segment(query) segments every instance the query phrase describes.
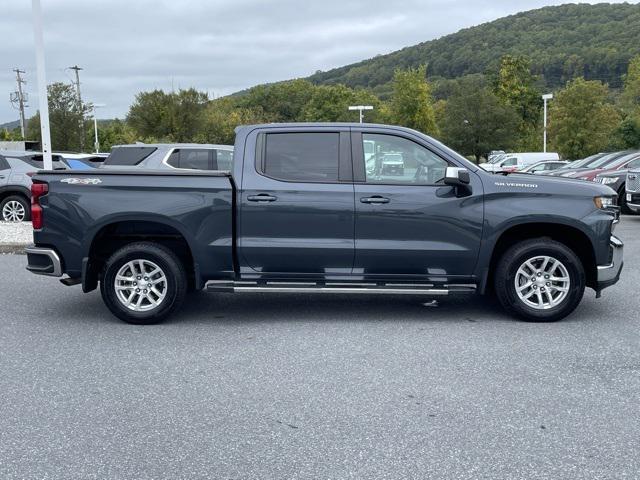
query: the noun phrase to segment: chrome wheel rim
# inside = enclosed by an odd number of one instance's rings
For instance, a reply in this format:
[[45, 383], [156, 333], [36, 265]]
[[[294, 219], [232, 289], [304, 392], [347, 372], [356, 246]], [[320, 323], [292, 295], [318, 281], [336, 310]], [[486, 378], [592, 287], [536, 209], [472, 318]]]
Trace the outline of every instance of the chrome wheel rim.
[[10, 222], [20, 222], [24, 221], [26, 213], [24, 206], [20, 202], [15, 200], [11, 200], [5, 204], [2, 210], [2, 215], [4, 220]]
[[116, 275], [114, 285], [117, 298], [123, 306], [130, 310], [138, 312], [143, 312], [152, 310], [156, 308], [162, 303], [166, 296], [167, 290], [167, 280], [164, 272], [156, 263], [143, 259], [136, 259], [124, 264], [118, 271]]
[[525, 261], [518, 269], [515, 278], [515, 289], [520, 300], [528, 306], [540, 310], [553, 308], [559, 305], [567, 298], [570, 287], [570, 279], [568, 271], [562, 262], [550, 256], [536, 256]]

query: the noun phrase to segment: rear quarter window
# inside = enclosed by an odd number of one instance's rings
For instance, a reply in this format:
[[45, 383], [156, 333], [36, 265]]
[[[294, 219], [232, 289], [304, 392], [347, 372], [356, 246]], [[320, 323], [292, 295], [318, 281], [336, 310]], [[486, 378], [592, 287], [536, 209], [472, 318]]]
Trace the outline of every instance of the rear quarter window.
[[110, 165], [133, 166], [137, 165], [158, 149], [156, 147], [142, 146], [135, 146], [131, 147], [115, 147], [104, 162], [104, 165]]

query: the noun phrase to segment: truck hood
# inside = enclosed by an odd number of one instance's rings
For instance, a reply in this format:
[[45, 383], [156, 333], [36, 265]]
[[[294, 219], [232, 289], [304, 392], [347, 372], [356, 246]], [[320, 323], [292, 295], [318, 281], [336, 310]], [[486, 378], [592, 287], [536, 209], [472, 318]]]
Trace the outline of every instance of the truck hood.
[[498, 174], [487, 179], [499, 189], [510, 191], [532, 191], [530, 193], [571, 195], [574, 194], [578, 196], [612, 196], [616, 195], [615, 191], [609, 187], [595, 182], [565, 177], [544, 176], [531, 174], [513, 173], [515, 174], [503, 175]]

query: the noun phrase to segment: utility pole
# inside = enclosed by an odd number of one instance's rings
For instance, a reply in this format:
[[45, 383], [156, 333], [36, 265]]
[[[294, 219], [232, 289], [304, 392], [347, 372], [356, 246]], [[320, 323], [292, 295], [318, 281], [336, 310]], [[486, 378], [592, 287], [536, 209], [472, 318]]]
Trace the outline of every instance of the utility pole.
[[85, 128], [84, 123], [84, 114], [82, 101], [80, 88], [79, 71], [84, 69], [76, 65], [68, 68], [75, 71], [75, 76], [76, 80], [74, 84], [76, 88], [77, 93], [78, 111], [82, 114], [80, 129], [81, 134], [80, 139], [80, 152], [84, 151]]
[[22, 138], [25, 139], [26, 124], [25, 123], [25, 108], [27, 99], [22, 89], [22, 84], [26, 84], [26, 81], [22, 79], [21, 74], [26, 73], [26, 72], [17, 68], [13, 70], [16, 74], [17, 87], [17, 91], [11, 94], [11, 100], [12, 104], [17, 104], [20, 114], [20, 125]]

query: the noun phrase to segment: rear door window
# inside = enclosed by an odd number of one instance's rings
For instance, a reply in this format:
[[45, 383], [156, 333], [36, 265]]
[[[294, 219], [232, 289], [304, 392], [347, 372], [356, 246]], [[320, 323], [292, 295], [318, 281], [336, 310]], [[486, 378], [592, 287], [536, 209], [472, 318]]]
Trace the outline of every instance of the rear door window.
[[265, 134], [264, 139], [262, 165], [262, 172], [266, 175], [273, 178], [287, 181], [308, 182], [337, 182], [339, 177], [340, 134], [323, 132], [274, 133]]
[[10, 167], [7, 161], [4, 157], [0, 156], [0, 170], [6, 170], [10, 168]]

